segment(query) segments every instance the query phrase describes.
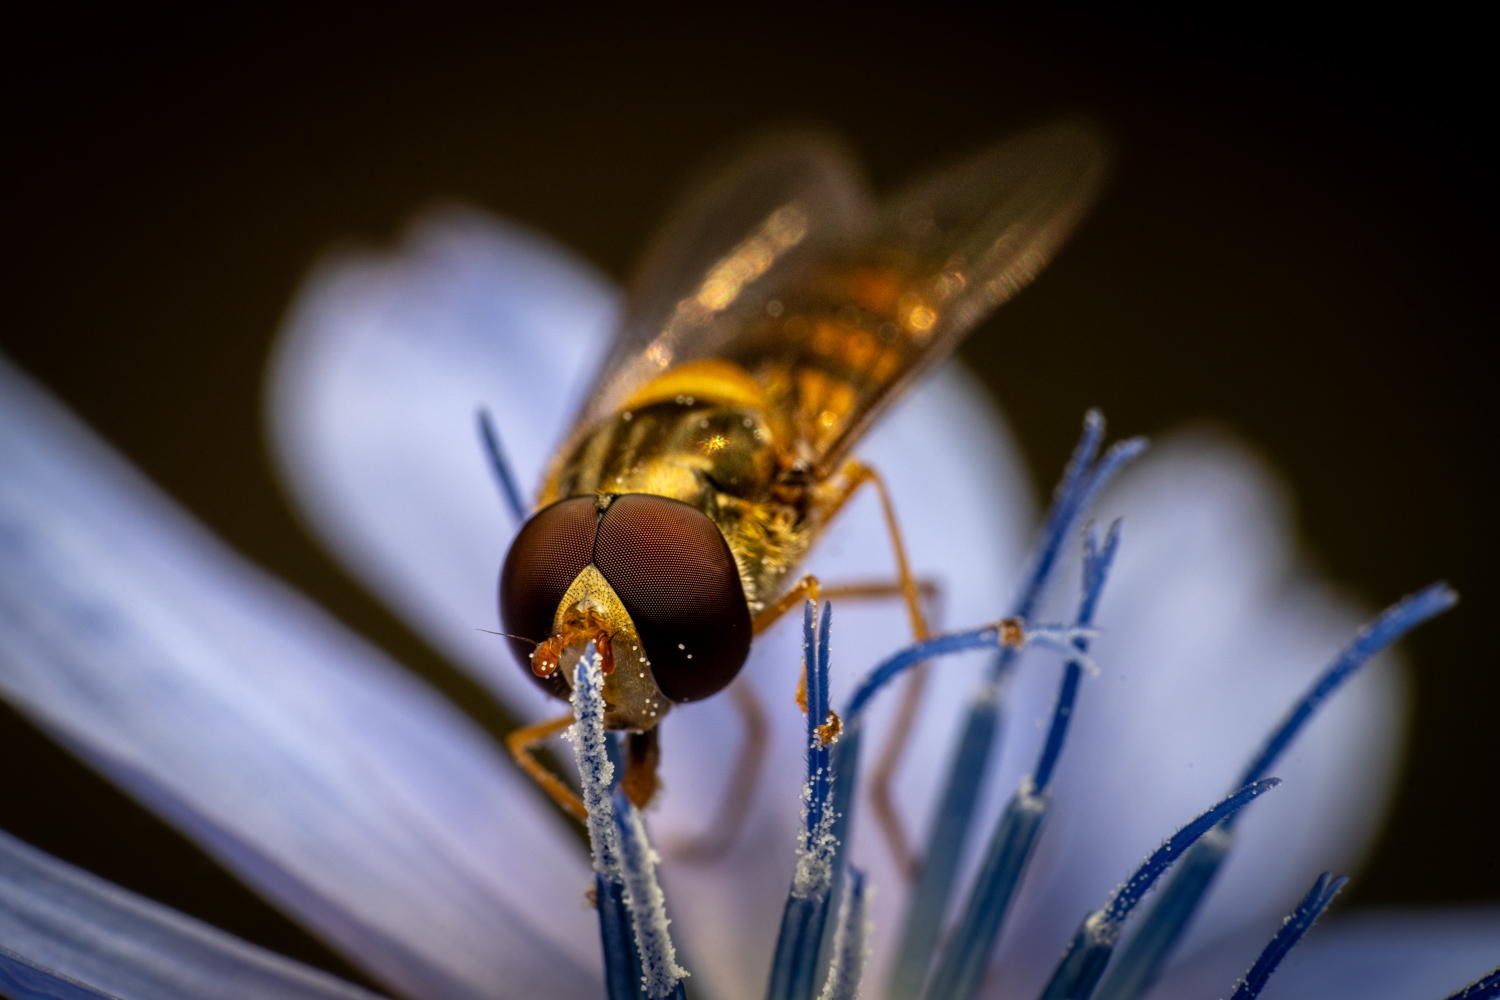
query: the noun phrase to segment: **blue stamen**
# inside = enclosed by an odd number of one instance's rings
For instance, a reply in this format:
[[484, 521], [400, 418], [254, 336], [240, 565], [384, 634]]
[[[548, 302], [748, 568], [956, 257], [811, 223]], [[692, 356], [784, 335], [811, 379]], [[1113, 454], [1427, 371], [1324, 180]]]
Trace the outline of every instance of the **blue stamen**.
[[1231, 1000], [1256, 1000], [1271, 976], [1289, 951], [1293, 948], [1326, 908], [1347, 881], [1347, 876], [1330, 882], [1329, 873], [1325, 872], [1319, 877], [1310, 891], [1297, 906], [1239, 984]]
[[849, 887], [840, 908], [832, 946], [833, 956], [828, 977], [818, 1000], [857, 1000], [867, 958], [869, 924], [868, 907], [868, 894], [864, 872], [857, 868], [851, 868], [849, 875]]
[[1054, 491], [1053, 501], [1047, 513], [1023, 584], [1013, 603], [1012, 610], [1017, 617], [1029, 617], [1050, 576], [1057, 557], [1077, 516], [1078, 502], [1087, 491], [1092, 469], [1105, 433], [1105, 421], [1101, 412], [1091, 408], [1085, 415], [1083, 432], [1066, 466], [1062, 477]]
[[[1218, 837], [1207, 839], [1196, 846], [1174, 875], [1099, 988], [1099, 1000], [1136, 1000], [1150, 988], [1204, 898], [1232, 844], [1234, 821], [1230, 821]], [[1359, 631], [1298, 701], [1252, 759], [1243, 774], [1247, 782], [1267, 773], [1321, 706], [1366, 663], [1408, 631], [1454, 605], [1458, 595], [1443, 583], [1436, 583], [1396, 603]]]
[[[972, 997], [977, 991], [1045, 817], [1049, 803], [1047, 788], [1066, 734], [1083, 667], [1081, 654], [1066, 663], [1051, 727], [1036, 769], [1010, 800], [990, 840], [973, 887], [924, 996], [943, 999]], [[1119, 522], [1115, 521], [1103, 543], [1092, 528], [1085, 534], [1083, 589], [1075, 632], [1089, 628], [1119, 542]], [[926, 975], [930, 952], [910, 954], [915, 968], [901, 970], [906, 980]], [[934, 923], [925, 936], [929, 950], [935, 945], [941, 913], [927, 915]], [[1079, 655], [1086, 651], [1088, 639], [1078, 634], [1072, 645]]]
[[873, 696], [903, 672], [920, 663], [939, 656], [981, 648], [1001, 646], [1001, 630], [998, 625], [991, 624], [963, 632], [940, 635], [909, 646], [879, 664], [867, 677], [846, 705], [845, 716], [846, 724], [861, 715]]
[[621, 878], [620, 850], [612, 801], [616, 768], [610, 757], [610, 742], [604, 728], [605, 703], [602, 694], [603, 678], [594, 644], [590, 642], [575, 668], [572, 700], [575, 722], [570, 732], [582, 789], [582, 799], [588, 814], [588, 827], [594, 871], [599, 875], [617, 881]]
[[1471, 984], [1458, 992], [1451, 995], [1447, 1000], [1492, 1000], [1500, 995], [1500, 966], [1482, 979]]
[[1149, 856], [1126, 883], [1116, 890], [1104, 907], [1085, 917], [1044, 991], [1040, 1000], [1089, 1000], [1110, 958], [1126, 919], [1163, 872], [1197, 840], [1257, 797], [1280, 783], [1277, 778], [1265, 778], [1241, 788], [1182, 828]]
[[[955, 878], [960, 859], [957, 853], [934, 852], [929, 849], [904, 917], [904, 930], [897, 961], [890, 974], [887, 990], [889, 996], [916, 996], [925, 979], [941, 930], [949, 892]], [[1002, 726], [1001, 712], [972, 704], [954, 759], [965, 766], [979, 771]], [[962, 824], [975, 808], [980, 789], [979, 782], [950, 782], [936, 812], [933, 827], [935, 831], [950, 830]], [[973, 701], [988, 700], [998, 705], [1001, 695], [1000, 685], [986, 681], [972, 697]], [[845, 774], [849, 767], [840, 762], [840, 775]], [[858, 733], [857, 725], [845, 728]]]
[[[807, 673], [807, 805], [809, 812], [806, 829], [814, 832], [825, 826], [825, 816], [830, 808], [829, 793], [832, 783], [830, 770], [831, 744], [824, 742], [819, 730], [828, 722], [830, 711], [829, 676], [829, 637], [831, 625], [831, 604], [825, 602], [818, 628], [816, 651], [816, 667]], [[808, 601], [804, 616], [805, 628], [814, 615], [813, 603]]]
[[1268, 777], [1247, 784], [1195, 819], [1158, 848], [1114, 896], [1104, 910], [1106, 921], [1120, 926], [1162, 873], [1190, 846], [1215, 825], [1232, 816], [1251, 801], [1280, 783], [1280, 779]]
[[[1034, 846], [1049, 804], [1047, 794], [1033, 794], [1027, 780], [1007, 805], [993, 835], [963, 913], [952, 932], [931, 981], [923, 996], [937, 1000], [965, 1000], [977, 993], [1009, 906]], [[921, 972], [925, 974], [931, 953], [921, 956]], [[934, 927], [931, 937], [935, 943], [938, 927]]]
[[514, 475], [501, 444], [500, 437], [487, 410], [480, 408], [477, 416], [482, 443], [492, 471], [500, 487], [503, 499], [518, 526], [526, 521], [526, 510]]
[[1245, 770], [1241, 783], [1253, 781], [1269, 772], [1282, 752], [1316, 711], [1334, 691], [1377, 653], [1415, 627], [1453, 606], [1459, 595], [1444, 583], [1439, 582], [1401, 600], [1359, 631], [1314, 685], [1294, 707]]
[[681, 980], [689, 974], [677, 964], [675, 951], [670, 935], [664, 897], [657, 876], [659, 857], [650, 844], [640, 812], [621, 790], [616, 790], [614, 804], [619, 840], [624, 899], [633, 926], [642, 996], [658, 1000], [684, 997]]
[[[1044, 793], [1048, 787], [1068, 729], [1084, 664], [1080, 659], [1070, 658], [1066, 664], [1052, 720], [1042, 753], [1032, 776], [1032, 783], [1038, 794]], [[1102, 543], [1092, 528], [1085, 535], [1083, 595], [1078, 613], [1077, 626], [1084, 629], [1092, 624], [1104, 583], [1118, 548], [1120, 524], [1116, 519]], [[1087, 653], [1089, 640], [1081, 636], [1072, 641], [1079, 653]]]
[[606, 982], [611, 1000], [635, 1000], [644, 996], [657, 1000], [681, 995], [680, 979], [687, 974], [678, 966], [668, 930], [663, 896], [656, 876], [657, 855], [650, 847], [639, 812], [617, 788], [617, 748], [604, 729], [603, 676], [594, 643], [588, 644], [575, 669], [572, 700], [575, 722], [570, 731], [587, 813]]
[[[1004, 683], [1013, 669], [1019, 650], [1003, 645], [980, 689], [972, 697], [957, 752], [951, 763], [904, 924], [888, 989], [889, 1000], [912, 1000], [920, 993], [942, 920], [946, 913], [981, 789], [992, 765], [992, 749], [1001, 730], [1000, 716]], [[1021, 586], [1011, 607], [1011, 616], [1029, 621], [1051, 578], [1059, 554], [1090, 503], [1128, 462], [1145, 450], [1146, 442], [1140, 438], [1118, 443], [1096, 462], [1105, 431], [1104, 417], [1095, 409], [1085, 416], [1083, 432], [1058, 485]], [[947, 638], [952, 645], [935, 646], [931, 652], [913, 657], [912, 663], [936, 654], [989, 645], [979, 639], [984, 629]], [[910, 665], [886, 661], [893, 674]]]
[[836, 780], [830, 744], [825, 744], [819, 732], [829, 713], [829, 636], [832, 608], [825, 603], [821, 624], [816, 621], [816, 606], [809, 600], [804, 608], [804, 666], [807, 700], [807, 777], [803, 792], [805, 805], [802, 826], [799, 831], [796, 869], [785, 906], [767, 993], [768, 1000], [810, 1000], [817, 978], [818, 960], [826, 926], [836, 867], [842, 859], [837, 836], [834, 797], [842, 781]]
[[611, 758], [619, 753], [612, 740], [607, 738], [603, 722], [605, 708], [602, 693], [603, 676], [594, 663], [596, 652], [591, 642], [575, 667], [572, 702], [575, 721], [570, 733], [586, 807], [602, 947], [605, 977], [609, 1000], [636, 1000], [640, 992], [640, 971], [620, 867], [618, 835], [613, 809], [612, 792], [620, 769]]
[[[846, 718], [838, 741], [831, 749], [830, 770], [839, 779], [834, 782], [830, 804], [832, 819], [831, 833], [833, 882], [830, 891], [830, 899], [843, 899], [844, 862], [845, 850], [849, 840], [848, 833], [854, 810], [854, 800], [859, 778], [860, 749], [862, 744], [862, 717]], [[818, 968], [826, 968], [832, 963], [834, 930], [825, 923], [823, 939], [819, 945]]]
[[1223, 828], [1210, 832], [1188, 851], [1118, 959], [1111, 964], [1096, 993], [1097, 1000], [1133, 1000], [1141, 995], [1154, 983], [1161, 965], [1187, 925], [1234, 843], [1234, 835]]
[[812, 994], [817, 966], [817, 959], [828, 912], [830, 895], [826, 892], [814, 898], [801, 898], [789, 893], [783, 914], [767, 994], [768, 1000], [807, 1000]]
[[639, 960], [635, 947], [628, 908], [626, 904], [624, 883], [596, 873], [595, 880], [595, 895], [599, 916], [605, 976], [608, 1000], [635, 1000], [642, 996], [642, 980]]
[[1093, 464], [1104, 434], [1104, 419], [1097, 410], [1090, 410], [1085, 419], [1085, 429], [1056, 490], [1022, 586], [1012, 606], [1012, 616], [1025, 619], [1031, 618], [1050, 578], [1061, 550], [1085, 511], [1123, 468], [1146, 450], [1148, 443], [1144, 438], [1134, 438], [1114, 444], [1097, 463]]

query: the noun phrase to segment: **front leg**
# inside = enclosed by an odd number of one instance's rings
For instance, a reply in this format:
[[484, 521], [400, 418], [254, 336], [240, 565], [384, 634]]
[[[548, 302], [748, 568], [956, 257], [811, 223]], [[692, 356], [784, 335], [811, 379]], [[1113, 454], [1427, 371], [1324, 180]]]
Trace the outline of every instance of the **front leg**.
[[534, 755], [534, 749], [550, 737], [566, 728], [574, 722], [574, 716], [570, 713], [555, 719], [514, 730], [506, 738], [506, 745], [518, 765], [530, 777], [566, 812], [581, 822], [587, 822], [587, 811], [580, 797], [560, 778], [547, 769]]

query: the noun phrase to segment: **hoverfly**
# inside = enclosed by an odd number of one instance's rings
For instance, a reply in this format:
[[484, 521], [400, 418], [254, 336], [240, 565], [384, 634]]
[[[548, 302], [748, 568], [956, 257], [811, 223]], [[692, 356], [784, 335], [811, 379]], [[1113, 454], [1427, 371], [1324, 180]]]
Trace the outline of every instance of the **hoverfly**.
[[[573, 666], [591, 642], [602, 658], [608, 727], [628, 731], [626, 793], [641, 806], [655, 793], [656, 727], [675, 704], [706, 699], [730, 685], [745, 662], [754, 637], [790, 608], [819, 595], [818, 580], [794, 575], [799, 562], [855, 491], [868, 483], [880, 493], [900, 579], [865, 591], [902, 598], [917, 638], [927, 632], [922, 605], [887, 492], [876, 471], [850, 455], [863, 434], [905, 387], [952, 354], [970, 328], [1032, 280], [1080, 220], [1102, 181], [1105, 159], [1100, 141], [1087, 127], [1064, 122], [1022, 134], [920, 179], [880, 206], [872, 205], [850, 161], [837, 145], [820, 136], [793, 132], [764, 138], [725, 162], [680, 205], [644, 258], [624, 320], [585, 405], [546, 473], [534, 510], [506, 555], [498, 590], [503, 627], [526, 670], [548, 693], [567, 699]], [[520, 764], [567, 810], [582, 818], [582, 806], [572, 791], [531, 756], [531, 747], [573, 721], [570, 715], [514, 732], [508, 744]]]

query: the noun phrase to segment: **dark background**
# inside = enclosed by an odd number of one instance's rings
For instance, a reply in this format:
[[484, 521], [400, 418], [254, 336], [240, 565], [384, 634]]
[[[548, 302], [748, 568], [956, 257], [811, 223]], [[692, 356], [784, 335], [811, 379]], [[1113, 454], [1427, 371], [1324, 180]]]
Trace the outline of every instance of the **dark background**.
[[[1477, 28], [1432, 12], [1398, 24], [1273, 13], [1235, 23], [1183, 22], [1152, 15], [984, 15], [932, 8], [818, 14], [745, 6], [705, 22], [703, 9], [625, 17], [577, 9], [554, 21], [445, 13], [278, 19], [225, 13], [212, 20], [61, 21], [9, 30], [4, 109], [7, 249], [0, 346], [227, 539], [421, 671], [496, 732], [506, 718], [349, 580], [301, 532], [269, 477], [259, 426], [259, 386], [270, 337], [310, 261], [338, 240], [388, 241], [418, 208], [456, 198], [531, 223], [621, 279], [695, 160], [749, 127], [807, 119], [841, 130], [862, 154], [878, 187], [1039, 118], [1076, 111], [1093, 116], [1116, 140], [1119, 168], [1101, 206], [1038, 284], [977, 333], [965, 354], [1001, 399], [1040, 483], [1053, 481], [1087, 405], [1102, 405], [1121, 436], [1208, 418], [1237, 432], [1285, 472], [1296, 493], [1305, 548], [1322, 571], [1375, 607], [1442, 576], [1464, 593], [1464, 604], [1408, 642], [1416, 677], [1412, 749], [1390, 825], [1344, 906], [1417, 905], [1499, 899], [1495, 615], [1491, 370], [1479, 351], [1496, 321], [1491, 289], [1494, 166]], [[6, 709], [0, 712], [0, 826], [63, 857], [271, 947], [352, 975], [341, 962]]]

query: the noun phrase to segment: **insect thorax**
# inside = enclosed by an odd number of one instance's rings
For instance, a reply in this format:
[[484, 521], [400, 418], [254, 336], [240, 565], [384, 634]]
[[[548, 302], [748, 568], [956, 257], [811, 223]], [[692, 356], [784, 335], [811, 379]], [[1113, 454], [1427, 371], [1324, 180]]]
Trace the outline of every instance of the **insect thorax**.
[[687, 395], [623, 411], [586, 435], [560, 467], [544, 502], [579, 495], [645, 493], [673, 498], [701, 511], [718, 525], [736, 561], [752, 615], [776, 595], [785, 575], [804, 553], [811, 539], [805, 503], [796, 493], [778, 500], [772, 490], [783, 469], [765, 414], [756, 408], [710, 403]]

